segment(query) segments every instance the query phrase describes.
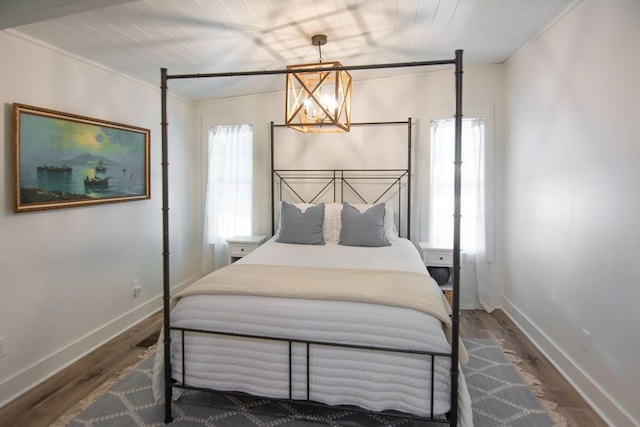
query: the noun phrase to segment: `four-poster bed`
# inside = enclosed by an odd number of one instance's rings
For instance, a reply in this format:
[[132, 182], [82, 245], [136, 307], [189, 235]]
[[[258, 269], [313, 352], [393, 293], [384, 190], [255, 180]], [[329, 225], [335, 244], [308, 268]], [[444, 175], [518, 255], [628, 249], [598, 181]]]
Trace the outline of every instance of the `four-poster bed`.
[[[465, 351], [459, 344], [459, 294], [460, 136], [462, 113], [462, 51], [457, 51], [453, 60], [342, 67], [346, 70], [444, 65], [455, 65], [456, 111], [453, 301], [451, 315], [442, 312], [442, 294], [429, 276], [414, 246], [406, 250], [410, 231], [411, 121], [406, 122], [409, 128], [407, 167], [396, 176], [385, 171], [337, 170], [294, 171], [274, 168], [274, 124], [271, 125], [272, 151], [272, 220], [274, 237], [266, 244], [237, 263], [214, 272], [189, 287], [174, 306], [170, 290], [169, 269], [167, 83], [171, 79], [287, 74], [289, 70], [181, 75], [170, 75], [162, 68], [162, 127], [164, 326], [156, 361], [163, 361], [165, 422], [172, 422], [171, 401], [174, 388], [183, 389], [237, 391], [277, 398], [359, 406], [376, 411], [393, 410], [437, 423], [458, 425], [461, 415], [470, 423], [470, 414], [460, 413], [459, 396], [469, 396], [458, 368]], [[329, 370], [328, 365], [347, 371], [354, 371], [350, 363], [366, 360], [373, 366], [410, 368], [417, 358], [430, 361], [418, 368], [420, 378], [428, 381], [427, 385], [408, 386], [405, 382], [398, 387], [410, 392], [394, 390], [393, 400], [400, 396], [400, 403], [377, 402], [376, 387], [352, 390], [350, 384], [322, 390], [324, 378], [341, 376]], [[371, 218], [388, 189], [372, 203], [367, 203], [352, 185], [359, 179], [382, 181], [389, 180], [408, 192], [405, 197], [397, 196], [398, 229], [405, 227], [405, 238], [391, 236], [387, 227], [372, 245], [370, 236], [358, 236], [358, 243], [348, 242], [351, 219]], [[443, 342], [417, 334], [402, 345], [393, 341], [401, 329], [414, 330], [408, 322], [389, 334], [364, 332], [376, 339], [370, 340], [351, 332], [345, 336], [329, 333], [331, 326], [321, 332], [288, 326], [299, 324], [322, 324], [326, 319], [304, 316], [326, 310], [334, 318], [338, 312], [323, 305], [329, 302], [345, 304], [343, 313], [357, 313], [357, 319], [347, 316], [340, 325], [377, 325], [382, 330], [386, 324], [375, 323], [375, 319], [405, 318], [417, 314], [416, 324], [424, 325], [435, 319]], [[283, 360], [268, 363], [288, 364], [287, 391], [279, 390], [281, 380], [250, 383], [253, 377], [262, 375], [271, 368], [260, 366], [260, 374], [251, 371], [256, 361], [245, 355], [259, 353], [258, 360], [281, 351], [280, 343], [289, 349]], [[326, 250], [307, 241], [307, 229], [303, 230], [303, 241], [295, 241], [300, 235], [298, 227], [293, 241], [283, 237], [288, 227], [296, 221], [310, 221], [312, 211], [321, 210], [318, 237]], [[402, 290], [410, 289], [414, 281], [419, 282], [410, 298], [422, 304], [413, 307], [389, 300], [394, 292], [384, 282], [397, 281], [400, 276]], [[309, 200], [302, 200], [290, 182], [302, 179], [330, 182]], [[270, 329], [244, 328], [242, 317], [256, 313], [279, 322]], [[215, 365], [196, 370], [204, 362], [198, 348], [206, 348], [206, 353], [229, 347], [228, 359], [205, 356], [207, 363], [219, 364], [224, 372], [215, 372]], [[301, 317], [279, 316], [281, 305], [293, 302], [299, 304], [291, 309]], [[234, 364], [241, 368], [229, 382], [221, 378]], [[366, 260], [349, 269], [338, 261], [352, 258]], [[290, 281], [293, 285], [274, 293], [263, 293], [266, 282], [272, 288], [283, 288]], [[390, 211], [386, 204], [375, 219], [377, 226]], [[313, 281], [312, 294], [294, 285]], [[283, 192], [298, 196], [294, 204], [283, 201]], [[391, 388], [388, 377], [375, 379], [384, 387]], [[223, 326], [226, 316], [239, 320], [231, 326]], [[444, 405], [437, 396], [443, 386], [447, 397]], [[193, 311], [206, 312], [205, 317], [193, 319]], [[217, 317], [226, 307], [233, 307], [234, 312]], [[369, 295], [371, 286], [381, 291], [377, 297]], [[356, 200], [345, 200], [346, 192], [355, 193]], [[402, 209], [406, 209], [406, 223], [400, 220]], [[333, 255], [318, 257], [319, 251], [329, 251]], [[418, 404], [412, 400], [412, 393], [420, 394]], [[273, 344], [278, 350], [260, 350]], [[402, 374], [392, 370], [389, 374], [399, 378]], [[229, 283], [237, 281], [238, 287], [228, 288]], [[206, 310], [198, 304], [207, 299]], [[276, 210], [283, 216], [276, 221]], [[359, 201], [367, 206], [354, 207]], [[369, 313], [371, 303], [377, 307]], [[353, 394], [364, 394], [361, 400]], [[447, 373], [442, 380], [442, 368]], [[321, 199], [333, 195], [326, 202]]]

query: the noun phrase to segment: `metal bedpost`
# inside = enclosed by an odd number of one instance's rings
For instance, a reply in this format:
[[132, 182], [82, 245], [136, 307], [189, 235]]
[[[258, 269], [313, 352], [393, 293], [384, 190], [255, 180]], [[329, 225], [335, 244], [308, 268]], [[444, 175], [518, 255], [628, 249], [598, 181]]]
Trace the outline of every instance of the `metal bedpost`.
[[161, 122], [162, 144], [162, 193], [163, 247], [163, 303], [164, 359], [165, 401], [165, 417], [164, 422], [169, 423], [173, 421], [171, 410], [172, 393], [170, 355], [170, 263], [169, 240], [169, 219], [168, 190], [169, 186], [168, 175], [168, 154], [167, 113], [167, 68], [161, 68]]
[[[409, 240], [411, 239], [411, 199], [412, 201], [411, 192], [412, 168], [412, 120], [410, 116], [407, 121], [408, 127], [408, 142], [407, 140], [408, 149], [407, 172], [408, 170], [407, 189], [407, 230], [406, 235]], [[399, 219], [401, 216], [400, 211], [399, 213]], [[398, 194], [401, 194], [400, 190]]]
[[454, 231], [453, 254], [453, 275], [452, 352], [451, 381], [451, 418], [454, 426], [457, 424], [458, 414], [458, 406], [459, 332], [459, 319], [460, 263], [460, 228], [461, 194], [461, 146], [462, 140], [461, 136], [462, 124], [462, 50], [456, 50], [455, 55], [455, 158], [454, 162], [455, 166], [454, 187]]
[[270, 143], [271, 169], [270, 173], [271, 187], [271, 220], [272, 236], [276, 235], [275, 234], [275, 213], [274, 192], [275, 188], [274, 179], [274, 127], [274, 123], [272, 120], [270, 123]]

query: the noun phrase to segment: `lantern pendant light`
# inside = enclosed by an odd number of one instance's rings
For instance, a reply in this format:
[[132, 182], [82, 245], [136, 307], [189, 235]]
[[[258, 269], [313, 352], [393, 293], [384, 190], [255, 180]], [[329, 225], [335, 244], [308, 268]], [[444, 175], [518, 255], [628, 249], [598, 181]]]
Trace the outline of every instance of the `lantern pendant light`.
[[292, 71], [286, 74], [286, 126], [304, 132], [312, 133], [331, 132], [346, 132], [350, 131], [351, 95], [351, 75], [345, 70], [339, 70], [342, 66], [340, 62], [322, 62], [321, 46], [327, 43], [327, 35], [314, 35], [311, 40], [313, 46], [318, 46], [319, 54], [319, 63], [293, 65], [287, 66], [287, 70]]

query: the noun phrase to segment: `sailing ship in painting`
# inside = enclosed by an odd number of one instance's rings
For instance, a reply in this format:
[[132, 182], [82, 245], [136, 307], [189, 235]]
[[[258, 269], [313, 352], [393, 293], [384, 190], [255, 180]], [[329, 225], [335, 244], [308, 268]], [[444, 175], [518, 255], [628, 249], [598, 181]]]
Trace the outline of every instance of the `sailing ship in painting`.
[[88, 176], [84, 178], [84, 184], [85, 188], [96, 188], [100, 189], [108, 187], [110, 177], [98, 178], [100, 177], [90, 177]]
[[45, 163], [45, 164], [37, 166], [37, 171], [39, 172], [56, 173], [71, 173], [73, 169], [69, 166], [63, 163], [63, 164], [59, 166], [53, 165], [49, 165]]
[[106, 168], [103, 163], [103, 159], [101, 158], [98, 162], [98, 163], [95, 167], [95, 171], [98, 173], [104, 173], [106, 172]]

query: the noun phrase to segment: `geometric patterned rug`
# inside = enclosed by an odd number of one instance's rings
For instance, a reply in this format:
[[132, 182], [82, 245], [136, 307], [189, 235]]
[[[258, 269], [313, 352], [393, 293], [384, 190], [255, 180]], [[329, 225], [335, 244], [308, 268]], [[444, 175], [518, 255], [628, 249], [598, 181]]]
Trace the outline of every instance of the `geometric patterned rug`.
[[567, 424], [560, 414], [554, 413], [552, 417], [543, 407], [542, 403], [535, 396], [496, 341], [484, 339], [465, 339], [464, 342], [470, 356], [469, 361], [463, 370], [472, 400], [473, 417], [475, 426], [560, 426]]
[[[323, 406], [319, 407], [247, 396], [189, 392], [173, 403], [173, 426], [334, 426], [370, 427], [375, 426], [425, 426], [425, 423], [405, 418], [387, 417], [374, 413], [365, 413]], [[554, 426], [552, 419], [504, 353], [496, 341], [489, 339], [463, 339], [469, 355], [469, 362], [463, 369], [472, 400], [474, 426], [479, 427], [513, 426], [544, 427]], [[151, 375], [152, 357], [147, 357], [107, 390], [80, 403], [73, 413], [62, 417], [53, 425], [70, 427], [85, 426], [116, 426], [120, 427], [149, 426], [163, 426], [164, 412], [163, 403], [153, 401], [151, 390]], [[561, 420], [554, 425], [563, 425]]]

